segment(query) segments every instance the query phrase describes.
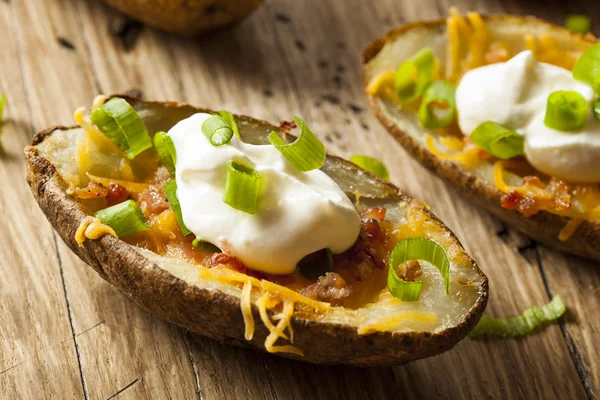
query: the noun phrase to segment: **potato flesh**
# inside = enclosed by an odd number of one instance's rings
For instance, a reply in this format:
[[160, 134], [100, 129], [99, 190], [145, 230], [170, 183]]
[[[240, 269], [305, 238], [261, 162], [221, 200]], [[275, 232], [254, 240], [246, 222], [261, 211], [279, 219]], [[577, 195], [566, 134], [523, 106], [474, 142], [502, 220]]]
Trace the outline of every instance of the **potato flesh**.
[[[450, 295], [446, 296], [443, 286], [443, 280], [436, 268], [423, 262], [423, 289], [419, 302], [402, 302], [390, 296], [387, 289], [382, 290], [379, 301], [357, 309], [348, 309], [340, 307], [332, 307], [330, 312], [318, 317], [321, 321], [345, 324], [358, 327], [376, 324], [387, 319], [387, 323], [378, 326], [375, 330], [439, 332], [462, 322], [481, 296], [483, 278], [472, 265], [462, 265], [452, 262], [451, 269]], [[323, 168], [353, 199], [358, 192], [361, 205], [367, 207], [379, 206], [388, 208], [387, 218], [396, 225], [406, 222], [406, 204], [396, 195], [385, 191], [381, 183], [369, 175], [357, 170], [350, 163], [329, 157]], [[87, 134], [80, 127], [55, 131], [41, 143], [37, 145], [39, 155], [49, 160], [68, 183], [78, 185], [85, 175], [78, 170], [77, 158], [78, 144]], [[230, 284], [200, 279], [198, 273], [198, 266], [160, 256], [143, 249], [133, 247], [139, 252], [175, 276], [201, 288], [219, 290], [240, 298], [241, 288]], [[151, 132], [168, 129], [176, 122], [196, 111], [192, 107], [165, 112], [164, 106], [156, 105], [156, 109], [138, 110]], [[265, 144], [267, 135], [273, 128], [252, 120], [237, 120], [245, 141], [256, 144]], [[90, 150], [98, 164], [109, 159], [111, 163], [98, 168], [108, 176], [119, 179], [118, 162], [113, 154], [105, 154], [92, 144]], [[453, 245], [459, 245], [450, 233], [444, 233], [443, 240]], [[253, 291], [252, 300], [256, 302], [260, 293], [258, 289]]]

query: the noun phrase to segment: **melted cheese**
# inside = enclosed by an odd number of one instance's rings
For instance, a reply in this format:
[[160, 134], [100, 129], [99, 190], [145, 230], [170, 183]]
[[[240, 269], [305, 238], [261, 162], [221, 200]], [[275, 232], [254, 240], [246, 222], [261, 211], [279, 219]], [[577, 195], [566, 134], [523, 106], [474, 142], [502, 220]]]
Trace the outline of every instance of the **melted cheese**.
[[107, 234], [117, 237], [115, 232], [109, 225], [102, 224], [100, 220], [94, 217], [90, 216], [86, 216], [81, 222], [75, 234], [75, 239], [79, 246], [83, 248], [83, 242], [87, 239], [95, 240]]
[[439, 158], [456, 161], [459, 161], [467, 165], [472, 165], [476, 163], [479, 159], [478, 155], [480, 151], [480, 149], [476, 147], [469, 149], [462, 150], [461, 152], [452, 154], [444, 153], [438, 150], [435, 146], [435, 142], [434, 138], [430, 135], [425, 135], [426, 143], [429, 151], [437, 157]]
[[398, 313], [386, 316], [379, 319], [375, 323], [363, 325], [358, 328], [358, 334], [363, 335], [383, 331], [391, 331], [404, 322], [411, 321], [433, 326], [439, 323], [439, 317], [437, 314], [429, 312], [413, 311], [406, 311], [404, 312]]
[[267, 311], [267, 305], [270, 300], [269, 293], [265, 293], [257, 302], [260, 311], [261, 319], [270, 332], [266, 339], [264, 344], [267, 351], [272, 353], [283, 352], [295, 354], [301, 356], [305, 355], [302, 350], [292, 345], [282, 345], [276, 346], [275, 343], [280, 337], [289, 341], [289, 337], [283, 332], [288, 326], [291, 330], [291, 319], [293, 315], [294, 307], [294, 301], [286, 300], [285, 299], [283, 309], [276, 326], [273, 325], [269, 318]]

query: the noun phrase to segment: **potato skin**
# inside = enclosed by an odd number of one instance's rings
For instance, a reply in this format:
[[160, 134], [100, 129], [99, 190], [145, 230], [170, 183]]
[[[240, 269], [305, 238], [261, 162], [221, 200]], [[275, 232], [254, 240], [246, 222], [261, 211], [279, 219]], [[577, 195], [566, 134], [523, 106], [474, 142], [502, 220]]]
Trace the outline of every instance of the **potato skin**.
[[[251, 343], [244, 340], [244, 327], [239, 298], [216, 290], [201, 289], [175, 277], [134, 250], [131, 246], [112, 236], [106, 235], [97, 240], [86, 240], [81, 248], [74, 240], [75, 233], [85, 215], [77, 202], [67, 195], [55, 168], [44, 158], [38, 155], [35, 145], [41, 142], [56, 129], [70, 129], [63, 127], [53, 127], [35, 135], [33, 145], [25, 149], [27, 164], [27, 181], [37, 202], [49, 221], [70, 249], [95, 270], [101, 277], [114, 286], [135, 303], [161, 318], [185, 328], [195, 333], [237, 346], [252, 347], [265, 351], [264, 341], [269, 332], [262, 323], [256, 306], [251, 305], [256, 324], [255, 334]], [[488, 295], [488, 281], [473, 260], [468, 258], [482, 280], [481, 295], [469, 314], [461, 324], [438, 333], [416, 332], [402, 333], [380, 332], [360, 336], [354, 326], [320, 322], [296, 315], [292, 319], [295, 339], [294, 345], [302, 349], [305, 355], [301, 357], [285, 353], [275, 353], [281, 356], [321, 364], [344, 364], [362, 366], [397, 365], [441, 353], [450, 349], [470, 331], [478, 321], [487, 303]], [[387, 182], [381, 181], [386, 190], [408, 202], [415, 201]], [[160, 103], [166, 107], [176, 107], [175, 103]], [[120, 95], [131, 102], [139, 100]], [[433, 214], [432, 219], [439, 221]]]
[[[562, 242], [558, 239], [560, 231], [570, 219], [543, 211], [529, 218], [514, 210], [509, 210], [501, 207], [501, 198], [503, 194], [496, 186], [481, 179], [458, 163], [439, 158], [388, 119], [379, 107], [375, 98], [367, 93], [370, 109], [388, 131], [404, 148], [407, 152], [426, 168], [456, 186], [464, 196], [477, 205], [483, 207], [507, 224], [545, 245], [560, 251], [600, 262], [600, 224], [585, 220], [568, 240]], [[406, 25], [392, 31], [367, 45], [363, 52], [363, 65], [376, 56], [386, 43], [414, 28], [421, 27], [440, 28], [444, 26], [445, 19], [428, 22], [418, 22]], [[497, 20], [507, 19], [516, 20], [523, 24], [542, 24], [552, 35], [567, 35], [578, 38], [583, 42], [596, 43], [597, 39], [590, 35], [582, 36], [573, 33], [563, 28], [533, 17], [521, 17], [509, 15], [485, 16], [484, 21], [492, 19]], [[365, 92], [368, 83], [365, 73], [364, 82]]]
[[254, 11], [261, 4], [262, 0], [196, 0], [192, 1], [186, 0], [103, 0], [108, 4], [133, 18], [137, 19], [146, 24], [161, 30], [188, 36], [192, 36], [228, 26], [240, 21]]

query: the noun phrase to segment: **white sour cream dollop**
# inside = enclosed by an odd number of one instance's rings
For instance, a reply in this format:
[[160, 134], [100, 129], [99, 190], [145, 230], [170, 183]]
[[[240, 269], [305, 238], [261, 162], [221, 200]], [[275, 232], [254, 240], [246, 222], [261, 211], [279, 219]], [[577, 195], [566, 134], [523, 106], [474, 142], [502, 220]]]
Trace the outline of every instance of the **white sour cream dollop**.
[[571, 90], [579, 92], [590, 105], [597, 97], [591, 87], [577, 81], [572, 76], [571, 71], [552, 65], [536, 61], [531, 51], [522, 51], [507, 62], [488, 65], [468, 71], [461, 80], [456, 91], [456, 101], [460, 128], [465, 135], [469, 135], [481, 123], [491, 121], [501, 124], [525, 136], [525, 154], [529, 162], [541, 172], [572, 182], [600, 182], [600, 121], [596, 120], [592, 112], [581, 131], [575, 132], [562, 132], [547, 127], [544, 123], [548, 96], [553, 92], [559, 90]]
[[[300, 172], [272, 145], [253, 145], [244, 143], [234, 136], [229, 144], [217, 147], [212, 146], [201, 130], [201, 126], [210, 114], [198, 113], [176, 124], [169, 132], [177, 152], [176, 171], [177, 193], [181, 206], [184, 223], [198, 238], [213, 243], [229, 255], [237, 257], [249, 268], [272, 274], [288, 274], [294, 272], [297, 263], [307, 255], [324, 248], [329, 248], [334, 254], [343, 252], [353, 245], [358, 236], [360, 228], [360, 218], [353, 204], [341, 189], [330, 177], [320, 170]], [[249, 214], [231, 207], [223, 202], [223, 198], [227, 166], [231, 160], [252, 167], [263, 175], [262, 190], [256, 214]]]

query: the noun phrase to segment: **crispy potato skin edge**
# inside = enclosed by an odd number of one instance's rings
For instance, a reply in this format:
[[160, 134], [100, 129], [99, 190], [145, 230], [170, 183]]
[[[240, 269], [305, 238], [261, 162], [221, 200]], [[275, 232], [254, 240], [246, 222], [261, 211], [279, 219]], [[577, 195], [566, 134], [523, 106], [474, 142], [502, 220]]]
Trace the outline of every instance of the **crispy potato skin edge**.
[[[407, 152], [426, 168], [455, 185], [465, 197], [474, 203], [484, 208], [510, 226], [522, 232], [541, 243], [557, 250], [596, 261], [600, 261], [600, 224], [585, 220], [571, 237], [563, 242], [558, 239], [559, 233], [569, 219], [548, 212], [542, 211], [531, 217], [526, 217], [517, 211], [504, 209], [500, 204], [502, 193], [496, 187], [480, 179], [462, 166], [451, 161], [438, 158], [409, 135], [401, 130], [391, 121], [387, 118], [377, 104], [376, 98], [367, 93], [368, 101], [370, 109], [388, 131], [404, 148]], [[367, 63], [376, 56], [386, 43], [393, 40], [407, 31], [418, 27], [441, 28], [445, 23], [445, 18], [436, 21], [426, 22], [417, 22], [403, 26], [368, 44], [363, 52], [363, 64]], [[509, 15], [485, 16], [483, 20], [498, 19], [515, 19], [521, 23], [539, 23], [547, 25], [549, 30], [555, 33], [580, 37], [582, 41], [596, 43], [597, 39], [590, 35], [582, 36], [570, 32], [563, 28], [534, 17], [520, 17]], [[367, 77], [364, 73], [363, 82], [366, 93]]]
[[[35, 145], [41, 142], [56, 129], [68, 129], [64, 127], [52, 127], [37, 134], [33, 140], [33, 145], [25, 149], [27, 164], [27, 181], [36, 200], [49, 221], [69, 248], [96, 271], [101, 277], [114, 286], [136, 304], [159, 317], [199, 334], [230, 344], [245, 347], [252, 347], [265, 351], [263, 343], [269, 332], [260, 321], [258, 310], [253, 304], [253, 315], [256, 322], [255, 336], [251, 342], [244, 341], [244, 327], [239, 298], [216, 290], [201, 289], [175, 277], [138, 253], [130, 245], [108, 234], [97, 240], [86, 240], [82, 248], [75, 242], [74, 235], [81, 221], [86, 215], [76, 201], [66, 194], [56, 170], [49, 161], [38, 155]], [[292, 354], [276, 353], [281, 356], [319, 364], [343, 364], [361, 366], [398, 365], [447, 351], [464, 338], [479, 320], [487, 303], [489, 291], [488, 280], [473, 260], [469, 258], [482, 281], [481, 295], [469, 314], [461, 324], [438, 333], [416, 332], [402, 333], [380, 332], [368, 335], [358, 335], [355, 327], [339, 324], [325, 323], [295, 315], [292, 320], [295, 336], [295, 345], [304, 351], [305, 357], [298, 357]], [[409, 201], [415, 201], [385, 181], [385, 185], [391, 192]], [[177, 107], [185, 105], [176, 103], [160, 103], [167, 107]], [[140, 100], [125, 96], [130, 101], [137, 102]]]

